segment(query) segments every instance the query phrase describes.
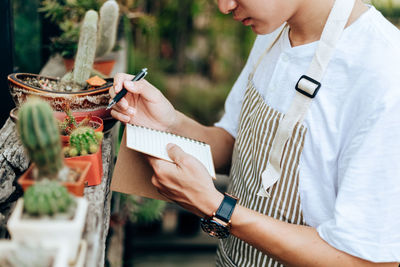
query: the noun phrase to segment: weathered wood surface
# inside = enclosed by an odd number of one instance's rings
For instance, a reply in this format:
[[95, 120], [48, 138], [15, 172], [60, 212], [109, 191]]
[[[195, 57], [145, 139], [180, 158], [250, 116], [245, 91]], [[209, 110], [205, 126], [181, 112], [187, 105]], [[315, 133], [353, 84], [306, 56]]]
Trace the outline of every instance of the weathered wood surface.
[[[115, 153], [114, 149], [118, 132], [119, 124], [117, 124], [105, 135], [102, 146], [103, 173], [102, 182], [100, 185], [85, 188], [84, 196], [89, 202], [88, 213], [83, 238], [87, 241], [88, 249], [86, 259], [86, 267], [104, 266], [105, 250], [105, 244], [109, 226], [111, 193], [110, 190], [110, 182], [115, 159]], [[15, 124], [9, 119], [0, 131], [0, 226], [4, 231], [9, 214], [13, 207], [13, 203], [22, 193], [15, 181], [17, 177], [28, 168], [29, 161], [18, 138]]]

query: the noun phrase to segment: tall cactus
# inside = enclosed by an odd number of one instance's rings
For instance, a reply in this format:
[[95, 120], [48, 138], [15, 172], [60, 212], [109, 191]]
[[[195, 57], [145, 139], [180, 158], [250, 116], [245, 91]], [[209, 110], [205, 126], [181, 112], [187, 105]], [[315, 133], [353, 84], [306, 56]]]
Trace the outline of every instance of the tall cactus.
[[25, 102], [21, 107], [18, 113], [18, 122], [17, 126], [20, 138], [28, 153], [29, 157], [37, 166], [39, 179], [46, 177], [50, 179], [57, 179], [59, 171], [63, 168], [63, 157], [58, 125], [54, 116], [53, 111], [49, 104], [43, 100], [35, 97], [32, 97]]
[[115, 45], [116, 38], [117, 32], [117, 28], [119, 13], [119, 6], [115, 0], [107, 0], [102, 6], [100, 10], [100, 14], [99, 31], [97, 45], [96, 53], [96, 57], [100, 57], [105, 55], [111, 51]]
[[58, 213], [65, 213], [74, 207], [74, 199], [72, 195], [68, 192], [66, 188], [59, 183], [54, 181], [44, 180], [40, 182], [35, 184], [28, 188], [24, 195], [24, 208], [25, 212], [32, 216], [41, 216], [46, 215], [51, 216]]
[[98, 16], [97, 12], [93, 10], [90, 10], [86, 12], [81, 30], [80, 35], [77, 53], [74, 64], [73, 79], [74, 82], [80, 85], [85, 85], [86, 81], [90, 76], [90, 75], [94, 61], [96, 50], [97, 34], [97, 30]]
[[[112, 50], [115, 44], [119, 13], [119, 6], [115, 0], [107, 0], [102, 6], [100, 10], [100, 20], [97, 12], [93, 10], [90, 10], [86, 12], [80, 33], [77, 53], [75, 58], [74, 69], [72, 73], [68, 73], [63, 77], [62, 82], [78, 84], [81, 88], [86, 85], [86, 81], [90, 76], [93, 71], [92, 67], [96, 56], [103, 56]], [[73, 91], [78, 90], [77, 88], [73, 87]]]

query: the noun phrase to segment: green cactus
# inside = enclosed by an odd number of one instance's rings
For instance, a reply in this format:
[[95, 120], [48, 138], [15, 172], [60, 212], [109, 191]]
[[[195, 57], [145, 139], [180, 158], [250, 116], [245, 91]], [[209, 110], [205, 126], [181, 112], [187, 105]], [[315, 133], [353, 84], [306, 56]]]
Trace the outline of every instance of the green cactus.
[[116, 39], [117, 32], [117, 28], [119, 13], [119, 6], [115, 0], [107, 0], [102, 6], [100, 10], [100, 15], [99, 30], [97, 46], [96, 51], [96, 57], [100, 57], [105, 55], [110, 52], [114, 48]]
[[94, 62], [95, 54], [96, 50], [97, 32], [98, 15], [96, 11], [90, 10], [86, 12], [81, 30], [80, 35], [77, 54], [75, 60], [73, 74], [73, 81], [78, 84], [83, 86], [86, 84], [86, 80], [90, 77], [91, 70]]
[[[76, 84], [83, 88], [86, 84], [86, 80], [89, 79], [93, 71], [93, 64], [96, 56], [103, 56], [112, 50], [115, 44], [119, 13], [119, 6], [115, 0], [107, 0], [102, 6], [100, 10], [100, 20], [97, 12], [93, 10], [90, 10], [86, 12], [81, 29], [80, 34], [77, 53], [75, 58], [74, 69], [72, 73], [68, 73], [62, 78], [62, 82], [69, 84]], [[79, 91], [78, 87], [72, 87], [72, 91]]]
[[21, 141], [26, 149], [29, 157], [36, 165], [38, 170], [38, 175], [34, 178], [41, 179], [45, 177], [51, 179], [57, 179], [59, 171], [64, 167], [61, 143], [57, 122], [53, 114], [53, 110], [47, 102], [38, 98], [30, 98], [20, 107], [18, 114], [18, 122], [17, 127]]
[[39, 182], [28, 188], [24, 195], [24, 211], [28, 214], [32, 216], [42, 216], [46, 215], [51, 216], [61, 213], [66, 213], [72, 209], [76, 205], [73, 196], [68, 192], [66, 188], [59, 183], [54, 181], [44, 180]]
[[96, 132], [90, 127], [79, 127], [73, 131], [70, 135], [70, 143], [69, 147], [64, 148], [64, 152], [65, 156], [72, 157], [82, 155], [92, 154], [96, 153], [99, 149], [100, 144], [103, 137], [103, 132]]

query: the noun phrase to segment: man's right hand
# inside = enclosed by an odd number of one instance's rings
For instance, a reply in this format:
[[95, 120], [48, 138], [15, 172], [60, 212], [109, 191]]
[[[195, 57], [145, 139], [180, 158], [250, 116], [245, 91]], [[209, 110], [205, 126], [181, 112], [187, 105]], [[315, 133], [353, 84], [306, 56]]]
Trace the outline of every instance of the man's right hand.
[[127, 89], [128, 93], [112, 108], [111, 115], [115, 118], [125, 123], [135, 124], [163, 131], [172, 130], [174, 125], [177, 123], [177, 113], [172, 105], [163, 95], [160, 91], [144, 79], [134, 82], [130, 81], [135, 77], [132, 75], [121, 73], [117, 73], [114, 78], [114, 85], [109, 92], [112, 99], [123, 88]]

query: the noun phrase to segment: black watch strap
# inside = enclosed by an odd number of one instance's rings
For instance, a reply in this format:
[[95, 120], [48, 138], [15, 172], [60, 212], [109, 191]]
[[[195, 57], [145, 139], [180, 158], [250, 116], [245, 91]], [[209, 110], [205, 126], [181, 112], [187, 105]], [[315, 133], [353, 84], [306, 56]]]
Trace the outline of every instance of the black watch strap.
[[215, 214], [215, 217], [227, 223], [230, 221], [231, 216], [233, 212], [237, 202], [237, 198], [234, 197], [226, 193], [225, 192], [224, 198], [218, 209]]

